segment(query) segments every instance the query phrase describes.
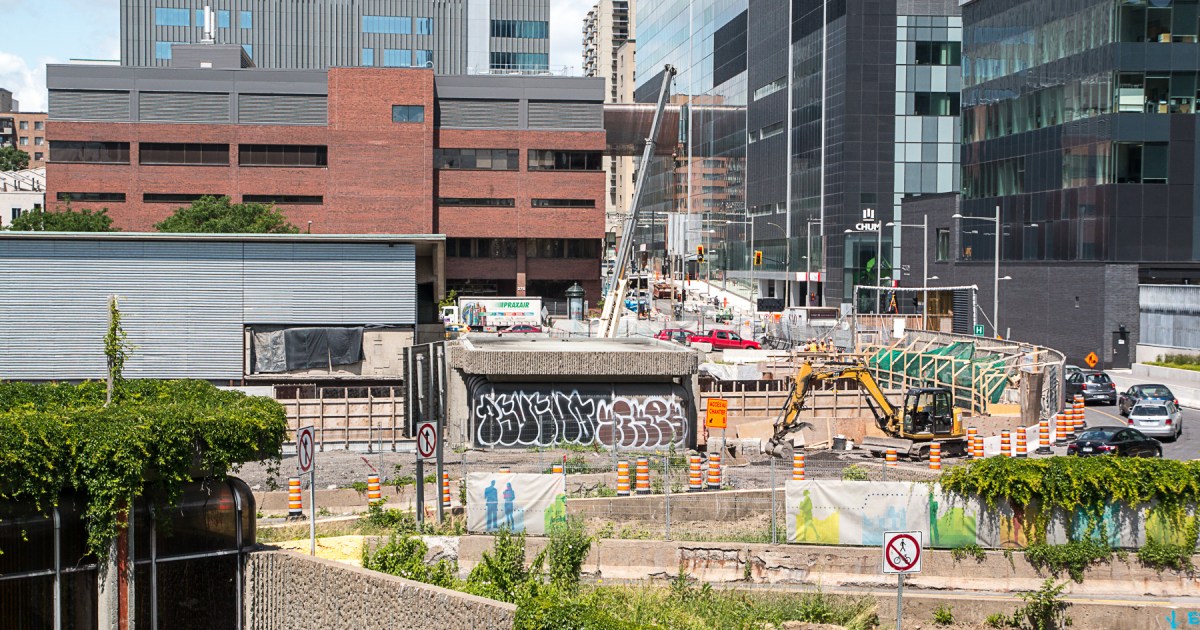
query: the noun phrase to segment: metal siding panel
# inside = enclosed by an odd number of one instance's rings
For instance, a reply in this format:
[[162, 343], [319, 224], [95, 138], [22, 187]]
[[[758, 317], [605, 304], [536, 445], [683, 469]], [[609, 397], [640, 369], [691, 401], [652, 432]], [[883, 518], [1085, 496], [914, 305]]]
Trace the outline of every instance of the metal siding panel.
[[327, 124], [328, 98], [323, 96], [289, 95], [273, 94], [269, 95], [255, 94], [240, 94], [238, 98], [238, 124], [304, 125], [314, 125], [323, 126]]
[[230, 123], [229, 93], [158, 92], [141, 91], [139, 95], [138, 113], [140, 121], [145, 122], [219, 123]]
[[603, 105], [599, 103], [543, 101], [529, 101], [528, 106], [528, 127], [534, 129], [603, 129]]
[[244, 283], [245, 301], [243, 320], [248, 324], [270, 324], [347, 325], [380, 324], [413, 325], [416, 321], [415, 248], [410, 244], [367, 244], [247, 243]]
[[87, 120], [121, 122], [128, 121], [130, 112], [130, 92], [49, 90], [49, 120]]
[[439, 111], [438, 127], [447, 128], [488, 129], [520, 129], [519, 101], [456, 99], [441, 99], [437, 102]]

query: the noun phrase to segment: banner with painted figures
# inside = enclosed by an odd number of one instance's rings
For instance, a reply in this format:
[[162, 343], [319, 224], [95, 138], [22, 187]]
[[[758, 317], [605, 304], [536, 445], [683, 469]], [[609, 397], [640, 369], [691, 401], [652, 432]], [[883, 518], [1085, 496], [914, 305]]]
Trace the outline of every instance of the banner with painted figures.
[[[972, 545], [993, 549], [1018, 549], [1028, 546], [1030, 529], [1038, 515], [1036, 505], [1017, 510], [1010, 505], [986, 506], [980, 499], [942, 492], [938, 485], [918, 482], [788, 481], [786, 487], [787, 539], [788, 543], [870, 546], [881, 545], [883, 531], [924, 531], [928, 547], [954, 548]], [[1134, 549], [1144, 545], [1148, 537], [1171, 542], [1179, 542], [1184, 534], [1146, 506], [1134, 509], [1115, 504], [1107, 507], [1094, 524], [1084, 512], [1052, 517], [1047, 528], [1047, 543], [1059, 544], [1088, 537], [1116, 548]]]
[[558, 474], [470, 473], [467, 477], [467, 529], [473, 533], [495, 532], [504, 529], [516, 533], [543, 535], [557, 524], [566, 524], [566, 493], [565, 476]]

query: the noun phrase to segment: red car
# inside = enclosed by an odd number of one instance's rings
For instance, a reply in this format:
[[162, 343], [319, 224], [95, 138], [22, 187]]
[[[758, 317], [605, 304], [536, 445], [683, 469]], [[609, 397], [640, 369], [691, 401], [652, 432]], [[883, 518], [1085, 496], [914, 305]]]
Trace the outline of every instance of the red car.
[[539, 326], [531, 325], [514, 325], [500, 331], [506, 333], [541, 333], [543, 329]]
[[761, 349], [760, 345], [757, 341], [743, 339], [736, 333], [729, 330], [717, 329], [708, 331], [704, 333], [693, 334], [689, 336], [688, 340], [689, 344], [704, 343], [711, 344], [713, 349]]
[[674, 329], [668, 328], [660, 331], [654, 335], [654, 338], [659, 340], [674, 341], [681, 344], [687, 343], [690, 337], [695, 334], [693, 331], [685, 329]]

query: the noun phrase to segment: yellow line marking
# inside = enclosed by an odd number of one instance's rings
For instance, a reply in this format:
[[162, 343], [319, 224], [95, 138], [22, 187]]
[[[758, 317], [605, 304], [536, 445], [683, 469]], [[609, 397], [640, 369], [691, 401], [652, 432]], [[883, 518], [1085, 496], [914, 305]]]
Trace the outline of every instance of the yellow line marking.
[[1121, 417], [1102, 411], [1095, 409], [1089, 409], [1088, 412], [1097, 413], [1114, 419], [1119, 421], [1123, 423], [1127, 422], [1125, 418]]

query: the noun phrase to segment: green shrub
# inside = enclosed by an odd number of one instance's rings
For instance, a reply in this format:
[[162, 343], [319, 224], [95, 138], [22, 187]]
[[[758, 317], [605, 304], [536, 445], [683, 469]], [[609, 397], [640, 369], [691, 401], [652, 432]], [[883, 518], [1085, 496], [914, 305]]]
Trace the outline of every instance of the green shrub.
[[557, 588], [569, 592], [577, 590], [582, 571], [582, 566], [589, 553], [593, 539], [586, 533], [586, 529], [582, 522], [574, 518], [569, 518], [566, 523], [552, 528], [547, 549], [547, 563], [550, 583]]
[[[1160, 571], [1168, 569], [1186, 573], [1190, 575], [1194, 574], [1196, 569], [1193, 563], [1192, 558], [1195, 551], [1195, 545], [1179, 544], [1161, 541], [1150, 535], [1144, 546], [1138, 550], [1137, 557], [1143, 565]], [[1189, 539], [1194, 541], [1195, 537]]]
[[387, 543], [380, 547], [373, 553], [364, 549], [362, 557], [362, 566], [368, 569], [382, 572], [446, 588], [454, 588], [457, 584], [457, 564], [444, 560], [440, 560], [431, 565], [424, 563], [428, 548], [421, 539], [410, 535], [392, 535]]
[[870, 479], [867, 471], [856, 464], [852, 464], [841, 471], [841, 479], [844, 481], [867, 481]]
[[1044, 569], [1056, 576], [1065, 571], [1076, 583], [1083, 582], [1085, 570], [1096, 564], [1110, 562], [1113, 554], [1112, 548], [1105, 544], [1090, 540], [1080, 540], [1061, 545], [1051, 545], [1043, 543], [1033, 543], [1025, 549], [1025, 558], [1035, 569]]
[[933, 617], [933, 624], [941, 626], [949, 626], [954, 624], [954, 617], [952, 608], [944, 605], [940, 605], [934, 610]]

